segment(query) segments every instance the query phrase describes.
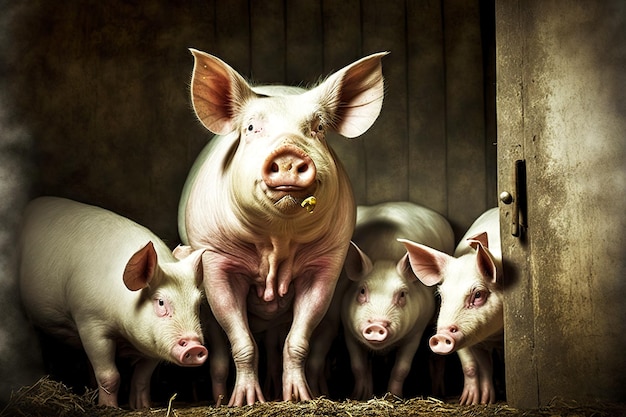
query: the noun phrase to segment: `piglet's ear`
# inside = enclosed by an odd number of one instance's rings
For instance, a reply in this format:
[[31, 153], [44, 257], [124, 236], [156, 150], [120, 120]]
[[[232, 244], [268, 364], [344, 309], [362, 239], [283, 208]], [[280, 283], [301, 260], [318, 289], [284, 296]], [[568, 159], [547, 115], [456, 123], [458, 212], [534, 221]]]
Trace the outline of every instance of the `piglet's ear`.
[[421, 282], [428, 286], [432, 286], [441, 282], [443, 278], [443, 273], [446, 265], [450, 260], [454, 259], [449, 255], [424, 245], [419, 244], [406, 239], [398, 239], [398, 241], [404, 244], [407, 250], [411, 267], [414, 273]]
[[322, 107], [328, 110], [332, 114], [332, 118], [336, 131], [343, 136], [349, 138], [357, 137], [367, 131], [376, 120], [381, 110], [384, 96], [384, 85], [381, 60], [389, 52], [381, 52], [361, 59], [347, 66], [331, 75], [321, 84], [310, 92], [316, 96]]
[[132, 291], [140, 290], [148, 286], [148, 285], [153, 278], [157, 267], [157, 255], [152, 242], [150, 241], [142, 248], [135, 253], [128, 261], [123, 274], [123, 280], [127, 288]]
[[498, 275], [496, 265], [488, 251], [482, 244], [478, 243], [476, 247], [477, 252], [476, 257], [477, 267], [482, 276], [489, 282], [493, 284], [497, 282]]
[[477, 247], [479, 243], [486, 248], [490, 247], [489, 246], [488, 240], [488, 236], [486, 232], [482, 232], [482, 233], [476, 235], [468, 238], [466, 239], [468, 243], [473, 249], [477, 249]]
[[194, 109], [196, 114], [204, 126], [213, 133], [223, 135], [230, 133], [236, 129], [235, 119], [244, 104], [251, 98], [257, 96], [243, 77], [227, 64], [216, 57], [194, 49], [190, 49], [195, 59], [191, 85], [191, 97]]
[[363, 252], [360, 249], [354, 242], [350, 241], [350, 245], [346, 257], [344, 264], [344, 269], [348, 277], [352, 281], [358, 281], [370, 273], [373, 267], [371, 261], [367, 255]]
[[399, 275], [407, 278], [411, 282], [415, 282], [418, 278], [413, 272], [411, 267], [408, 253], [406, 253], [398, 262], [396, 266], [396, 270]]

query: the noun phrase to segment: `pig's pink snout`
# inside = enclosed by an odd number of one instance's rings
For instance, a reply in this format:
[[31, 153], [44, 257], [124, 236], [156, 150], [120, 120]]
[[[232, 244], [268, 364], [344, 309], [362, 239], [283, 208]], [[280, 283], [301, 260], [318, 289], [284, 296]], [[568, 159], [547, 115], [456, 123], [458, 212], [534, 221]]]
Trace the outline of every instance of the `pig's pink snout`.
[[316, 168], [314, 162], [304, 151], [297, 147], [292, 145], [283, 145], [274, 150], [264, 162], [262, 176], [265, 183], [269, 187], [287, 191], [292, 190], [306, 189], [314, 184], [316, 176]]
[[197, 341], [184, 338], [179, 340], [178, 344], [175, 348], [175, 355], [178, 359], [180, 364], [183, 366], [200, 366], [206, 361], [208, 354], [207, 349]]
[[375, 342], [382, 342], [386, 340], [389, 334], [388, 327], [388, 323], [384, 322], [376, 322], [366, 326], [362, 333], [364, 338], [368, 341]]
[[456, 326], [452, 326], [446, 330], [441, 330], [436, 334], [429, 339], [429, 345], [431, 349], [434, 353], [442, 354], [443, 355], [451, 353], [455, 350], [456, 345], [456, 341], [454, 336], [458, 330]]

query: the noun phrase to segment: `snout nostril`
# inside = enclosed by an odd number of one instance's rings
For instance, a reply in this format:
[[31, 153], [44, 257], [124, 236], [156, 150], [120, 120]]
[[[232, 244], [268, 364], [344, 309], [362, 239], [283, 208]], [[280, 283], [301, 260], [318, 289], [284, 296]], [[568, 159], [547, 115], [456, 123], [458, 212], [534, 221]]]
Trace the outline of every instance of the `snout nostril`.
[[380, 329], [382, 330], [379, 330], [379, 335], [383, 335], [385, 333], [384, 330]]
[[271, 165], [270, 170], [275, 173], [279, 171], [279, 167], [277, 163], [273, 162]]
[[308, 171], [308, 165], [306, 164], [301, 164], [303, 165], [299, 166], [297, 171], [300, 173], [304, 173], [304, 172]]
[[451, 340], [447, 339], [446, 338], [446, 342], [445, 340], [446, 345], [451, 345], [452, 344]]

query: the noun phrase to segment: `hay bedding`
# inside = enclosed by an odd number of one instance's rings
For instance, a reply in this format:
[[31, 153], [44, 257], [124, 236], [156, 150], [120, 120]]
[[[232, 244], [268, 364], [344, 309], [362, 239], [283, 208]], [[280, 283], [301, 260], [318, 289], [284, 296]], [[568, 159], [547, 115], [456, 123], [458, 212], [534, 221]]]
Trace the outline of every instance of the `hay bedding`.
[[367, 416], [372, 417], [416, 416], [453, 417], [459, 416], [468, 417], [493, 416], [513, 417], [518, 416], [559, 417], [603, 417], [626, 416], [626, 404], [607, 404], [579, 405], [573, 402], [566, 402], [556, 399], [547, 407], [530, 410], [519, 410], [502, 403], [483, 406], [462, 406], [430, 398], [401, 399], [391, 395], [366, 401], [332, 401], [324, 398], [303, 402], [270, 402], [262, 404], [258, 403], [252, 406], [234, 407], [207, 405], [202, 406], [177, 403], [174, 395], [165, 406], [142, 411], [131, 411], [96, 406], [96, 390], [88, 390], [84, 395], [77, 395], [61, 383], [43, 377], [34, 385], [22, 388], [14, 393], [9, 403], [0, 412], [0, 417], [16, 417], [20, 416], [37, 417], [57, 416], [62, 417], [87, 416], [106, 417], [197, 417], [201, 416], [256, 417], [270, 417], [338, 416], [347, 417]]

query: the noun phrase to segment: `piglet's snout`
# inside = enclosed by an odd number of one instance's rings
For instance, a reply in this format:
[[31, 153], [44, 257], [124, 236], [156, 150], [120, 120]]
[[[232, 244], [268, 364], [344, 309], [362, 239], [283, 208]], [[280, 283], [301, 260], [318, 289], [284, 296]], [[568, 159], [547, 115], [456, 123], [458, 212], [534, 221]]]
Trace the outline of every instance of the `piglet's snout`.
[[431, 349], [434, 353], [443, 354], [443, 355], [451, 353], [455, 350], [456, 345], [455, 334], [459, 331], [455, 326], [451, 326], [449, 329], [441, 330], [436, 334], [429, 339], [429, 345]]
[[309, 188], [314, 184], [316, 176], [316, 168], [312, 159], [301, 149], [293, 145], [284, 145], [275, 149], [264, 162], [262, 175], [263, 179], [267, 186], [272, 188], [286, 191], [293, 190], [303, 190]]
[[175, 348], [173, 353], [181, 366], [200, 366], [205, 362], [208, 355], [208, 352], [206, 348], [196, 340], [188, 338], [181, 338]]
[[384, 322], [376, 322], [372, 323], [365, 327], [362, 333], [364, 338], [368, 341], [377, 342], [382, 342], [386, 340], [389, 335], [388, 327], [390, 323], [382, 321]]

